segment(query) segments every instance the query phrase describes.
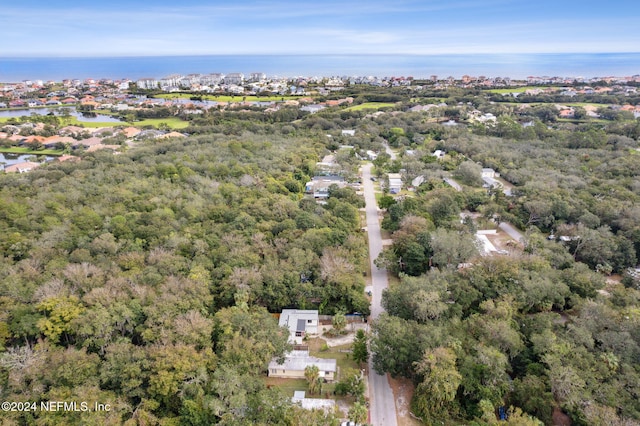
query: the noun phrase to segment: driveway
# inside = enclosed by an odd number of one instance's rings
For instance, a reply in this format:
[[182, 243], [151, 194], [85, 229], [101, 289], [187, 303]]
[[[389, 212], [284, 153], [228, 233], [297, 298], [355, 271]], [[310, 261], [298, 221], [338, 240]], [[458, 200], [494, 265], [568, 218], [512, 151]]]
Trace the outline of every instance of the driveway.
[[[375, 266], [374, 261], [382, 250], [383, 245], [378, 215], [378, 208], [375, 197], [373, 183], [370, 179], [372, 165], [370, 163], [362, 167], [362, 177], [366, 206], [366, 213], [372, 283], [371, 287], [372, 293], [371, 320], [376, 320], [383, 311], [381, 304], [381, 298], [382, 292], [388, 285], [387, 273], [386, 269], [379, 269]], [[377, 374], [373, 369], [370, 356], [369, 365], [369, 387], [371, 424], [375, 426], [397, 426], [394, 395], [386, 376]]]
[[502, 222], [499, 224], [499, 228], [505, 232], [512, 238], [517, 241], [517, 242], [522, 243], [524, 242], [524, 238], [523, 234], [514, 227], [514, 226], [507, 222]]

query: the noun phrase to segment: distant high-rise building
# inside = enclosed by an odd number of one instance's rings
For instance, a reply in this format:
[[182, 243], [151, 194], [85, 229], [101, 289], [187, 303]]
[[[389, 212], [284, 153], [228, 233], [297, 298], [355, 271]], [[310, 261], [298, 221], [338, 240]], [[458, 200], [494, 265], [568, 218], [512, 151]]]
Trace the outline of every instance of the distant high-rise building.
[[266, 79], [266, 74], [261, 72], [255, 72], [250, 74], [249, 79], [250, 82], [257, 82], [262, 81]]

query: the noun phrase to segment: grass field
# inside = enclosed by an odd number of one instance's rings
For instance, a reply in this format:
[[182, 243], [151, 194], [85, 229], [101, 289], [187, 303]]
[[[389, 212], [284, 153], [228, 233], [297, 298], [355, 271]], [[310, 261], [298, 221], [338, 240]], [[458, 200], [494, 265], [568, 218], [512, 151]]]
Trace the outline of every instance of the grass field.
[[295, 391], [308, 391], [308, 384], [306, 379], [290, 379], [270, 377], [265, 377], [264, 381], [267, 386], [279, 388], [286, 396], [293, 397]]
[[549, 88], [550, 87], [530, 86], [525, 86], [521, 87], [512, 88], [498, 89], [493, 89], [487, 90], [487, 92], [492, 93], [498, 94], [517, 93], [523, 93], [529, 90], [541, 89], [544, 90]]
[[0, 153], [8, 153], [21, 154], [38, 155], [61, 156], [64, 152], [60, 150], [52, 150], [48, 149], [40, 150], [35, 151], [25, 147], [9, 147], [5, 148], [0, 148]]
[[152, 126], [157, 127], [161, 124], [165, 124], [172, 129], [182, 129], [187, 127], [191, 124], [187, 121], [185, 121], [174, 117], [169, 118], [157, 119], [150, 119], [125, 124], [137, 127]]
[[204, 95], [196, 95], [180, 93], [172, 93], [168, 94], [156, 95], [155, 98], [160, 99], [189, 99], [195, 96], [201, 97], [204, 100], [222, 102], [268, 102], [292, 100], [300, 99], [300, 97], [292, 96], [246, 96], [242, 95], [234, 96]]
[[369, 109], [376, 110], [378, 110], [382, 108], [393, 107], [396, 105], [394, 103], [374, 102], [365, 102], [365, 103], [358, 105], [352, 106], [346, 109], [348, 111], [357, 111]]
[[605, 103], [601, 104], [597, 103], [581, 102], [573, 102], [569, 103], [564, 103], [563, 105], [571, 106], [576, 107], [592, 107], [599, 108], [605, 106], [612, 105], [609, 103]]
[[[149, 126], [158, 127], [162, 124], [166, 124], [170, 129], [182, 129], [188, 127], [190, 123], [187, 121], [182, 120], [178, 118], [172, 117], [160, 119], [149, 119], [141, 121], [137, 121], [132, 123], [128, 122], [88, 122], [80, 121], [74, 117], [70, 117], [61, 120], [63, 126], [71, 125], [88, 128], [97, 128], [112, 127], [127, 126], [142, 127]], [[10, 118], [0, 118], [0, 124], [7, 122]]]

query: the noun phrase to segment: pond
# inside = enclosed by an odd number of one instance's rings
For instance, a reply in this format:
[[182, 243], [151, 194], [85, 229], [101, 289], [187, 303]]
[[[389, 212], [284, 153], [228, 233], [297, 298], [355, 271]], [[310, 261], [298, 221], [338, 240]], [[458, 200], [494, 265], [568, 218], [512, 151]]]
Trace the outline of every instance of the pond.
[[[59, 117], [61, 116], [62, 108], [28, 108], [30, 109], [10, 110], [0, 110], [0, 118], [18, 118], [24, 116], [31, 116], [32, 114], [43, 115], [48, 115], [50, 112]], [[75, 107], [66, 107], [71, 116], [75, 117], [79, 122], [122, 122], [114, 117], [107, 115], [96, 113], [92, 113], [88, 115], [78, 112]]]
[[30, 154], [0, 153], [0, 166], [9, 166], [11, 165], [29, 161], [40, 162], [53, 160], [55, 157], [51, 156]]

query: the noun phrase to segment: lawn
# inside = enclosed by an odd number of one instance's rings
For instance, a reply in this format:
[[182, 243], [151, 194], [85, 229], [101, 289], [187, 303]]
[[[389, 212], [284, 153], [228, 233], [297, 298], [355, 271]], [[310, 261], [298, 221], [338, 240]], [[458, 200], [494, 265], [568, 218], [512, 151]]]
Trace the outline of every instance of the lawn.
[[342, 345], [328, 348], [328, 350], [321, 351], [323, 350], [316, 351], [310, 350], [310, 355], [315, 357], [324, 359], [331, 358], [336, 359], [340, 372], [342, 372], [346, 369], [359, 369], [358, 364], [352, 360], [349, 353], [342, 351], [351, 350], [352, 344], [346, 344]]
[[173, 93], [169, 94], [156, 95], [155, 98], [160, 99], [189, 99], [193, 97], [203, 98], [202, 100], [222, 102], [267, 102], [282, 101], [300, 99], [300, 97], [292, 96], [253, 96], [251, 95], [247, 96], [241, 95], [235, 96], [213, 95], [197, 95], [181, 93]]
[[172, 129], [182, 129], [188, 127], [190, 124], [190, 122], [179, 119], [180, 118], [170, 117], [172, 118], [154, 119], [147, 119], [142, 121], [138, 121], [131, 123], [126, 123], [136, 127], [152, 126], [157, 127], [162, 124], [165, 124]]
[[611, 105], [611, 103], [602, 103], [582, 102], [572, 102], [570, 103], [564, 103], [563, 105], [578, 107], [592, 107], [599, 108], [605, 106]]
[[90, 128], [115, 127], [124, 126], [144, 127], [149, 126], [158, 127], [162, 124], [166, 124], [170, 129], [182, 129], [188, 127], [190, 123], [175, 117], [164, 118], [160, 119], [149, 119], [133, 122], [85, 122], [77, 120], [75, 117], [71, 117], [64, 120], [64, 125], [72, 125]]
[[352, 106], [346, 109], [348, 111], [357, 111], [369, 109], [378, 110], [382, 108], [395, 107], [395, 103], [375, 102], [366, 102], [361, 104]]
[[64, 153], [62, 150], [52, 150], [48, 149], [38, 150], [35, 151], [29, 148], [23, 147], [9, 147], [5, 148], [0, 148], [0, 153], [28, 154], [35, 155], [39, 155], [60, 156]]
[[308, 384], [306, 379], [291, 379], [271, 377], [267, 377], [263, 379], [265, 383], [268, 387], [276, 387], [280, 389], [286, 396], [293, 397], [295, 391], [302, 390], [306, 392], [308, 391]]
[[525, 86], [521, 87], [510, 88], [500, 89], [493, 89], [487, 90], [487, 92], [492, 93], [498, 94], [517, 93], [523, 93], [529, 90], [541, 89], [542, 90], [548, 89], [550, 87], [530, 86]]

